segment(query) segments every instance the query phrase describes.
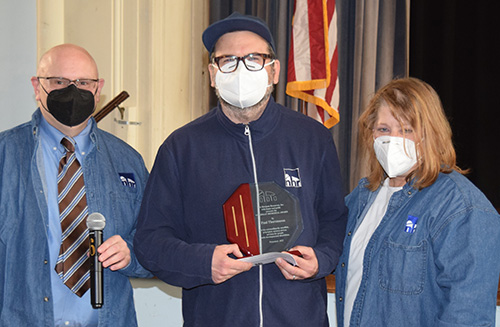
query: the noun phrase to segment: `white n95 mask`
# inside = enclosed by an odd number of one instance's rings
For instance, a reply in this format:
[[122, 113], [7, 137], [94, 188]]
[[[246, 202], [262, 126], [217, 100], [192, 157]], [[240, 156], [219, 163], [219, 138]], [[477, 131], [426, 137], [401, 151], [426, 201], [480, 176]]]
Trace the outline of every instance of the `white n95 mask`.
[[268, 76], [267, 72], [264, 68], [258, 71], [249, 71], [242, 62], [240, 62], [237, 69], [231, 73], [223, 73], [219, 71], [216, 72], [215, 81], [215, 85], [221, 97], [230, 104], [239, 108], [245, 108], [253, 106], [263, 99], [266, 93], [268, 85]]
[[388, 176], [391, 178], [401, 176], [408, 172], [417, 162], [415, 143], [411, 140], [400, 137], [388, 136], [380, 136], [374, 140], [374, 148], [376, 156], [379, 162]]

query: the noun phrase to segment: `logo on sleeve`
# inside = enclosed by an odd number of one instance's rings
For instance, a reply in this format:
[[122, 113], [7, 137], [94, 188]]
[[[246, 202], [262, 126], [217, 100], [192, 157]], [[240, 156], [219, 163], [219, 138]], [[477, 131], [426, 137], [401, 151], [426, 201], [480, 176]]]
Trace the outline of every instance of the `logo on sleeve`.
[[133, 187], [131, 188], [136, 188], [136, 184], [134, 174], [132, 173], [119, 173], [119, 176], [121, 181], [124, 186]]
[[302, 187], [299, 170], [299, 168], [291, 169], [284, 168], [284, 172], [285, 184], [286, 187], [293, 187], [298, 188]]

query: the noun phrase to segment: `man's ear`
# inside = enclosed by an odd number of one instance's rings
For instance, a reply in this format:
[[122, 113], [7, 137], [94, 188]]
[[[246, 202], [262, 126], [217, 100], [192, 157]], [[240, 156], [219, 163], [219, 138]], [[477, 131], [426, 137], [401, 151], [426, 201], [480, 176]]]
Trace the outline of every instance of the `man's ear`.
[[40, 95], [39, 85], [40, 83], [37, 77], [36, 76], [32, 76], [34, 77], [31, 77], [31, 83], [33, 87], [35, 95], [35, 99], [38, 101], [40, 101], [40, 98], [39, 93]]
[[98, 88], [96, 92], [95, 97], [96, 105], [99, 102], [100, 98], [100, 94], [102, 89], [104, 85], [104, 79], [100, 78], [102, 79], [99, 79], [98, 84]]
[[215, 88], [215, 76], [217, 72], [218, 69], [217, 68], [214, 64], [210, 63], [208, 64], [208, 68], [210, 76], [210, 85]]
[[279, 82], [280, 70], [280, 61], [277, 59], [275, 59], [274, 66], [274, 70], [273, 83], [276, 84]]

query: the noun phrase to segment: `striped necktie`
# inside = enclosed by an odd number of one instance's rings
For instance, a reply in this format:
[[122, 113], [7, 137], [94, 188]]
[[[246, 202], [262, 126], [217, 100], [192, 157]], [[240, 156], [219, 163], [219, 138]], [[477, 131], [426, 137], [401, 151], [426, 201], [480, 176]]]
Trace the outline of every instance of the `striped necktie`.
[[89, 263], [87, 253], [89, 248], [88, 231], [86, 224], [86, 220], [88, 213], [85, 188], [81, 166], [74, 153], [75, 149], [74, 140], [70, 138], [66, 137], [60, 140], [66, 151], [59, 163], [59, 171], [57, 179], [58, 185], [58, 201], [60, 216], [61, 229], [62, 233], [60, 250], [55, 269], [59, 276], [67, 287], [74, 293], [80, 297], [89, 289], [90, 285]]

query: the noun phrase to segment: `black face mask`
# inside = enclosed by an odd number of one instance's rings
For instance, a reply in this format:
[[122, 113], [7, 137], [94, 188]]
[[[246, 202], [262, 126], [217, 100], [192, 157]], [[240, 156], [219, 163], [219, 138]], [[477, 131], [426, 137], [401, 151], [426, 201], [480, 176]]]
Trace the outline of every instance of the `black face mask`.
[[94, 94], [90, 91], [79, 89], [73, 84], [63, 89], [54, 90], [49, 93], [47, 97], [47, 111], [51, 113], [54, 118], [61, 123], [70, 127], [78, 125], [85, 121], [95, 110]]

